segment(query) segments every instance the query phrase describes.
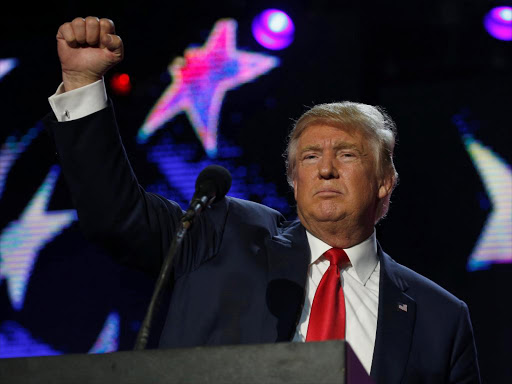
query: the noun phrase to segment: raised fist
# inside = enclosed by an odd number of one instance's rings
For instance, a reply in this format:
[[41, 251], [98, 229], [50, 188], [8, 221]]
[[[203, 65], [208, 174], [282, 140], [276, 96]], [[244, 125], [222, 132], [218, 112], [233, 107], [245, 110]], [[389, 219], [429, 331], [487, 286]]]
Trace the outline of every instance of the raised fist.
[[92, 83], [102, 78], [107, 71], [123, 59], [123, 44], [121, 38], [115, 34], [114, 24], [110, 19], [91, 17], [84, 18], [75, 18], [72, 22], [68, 22], [61, 25], [57, 33], [57, 45], [59, 58], [61, 63], [63, 80], [65, 91], [69, 91]]

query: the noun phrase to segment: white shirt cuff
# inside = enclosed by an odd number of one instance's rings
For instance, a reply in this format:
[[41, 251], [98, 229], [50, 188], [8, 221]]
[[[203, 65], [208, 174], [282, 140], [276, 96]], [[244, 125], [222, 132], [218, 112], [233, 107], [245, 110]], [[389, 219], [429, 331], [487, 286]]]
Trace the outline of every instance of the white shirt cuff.
[[84, 117], [99, 111], [107, 107], [107, 98], [104, 80], [102, 79], [88, 85], [64, 93], [63, 83], [61, 83], [55, 94], [48, 98], [51, 107], [58, 121], [62, 122], [74, 120]]

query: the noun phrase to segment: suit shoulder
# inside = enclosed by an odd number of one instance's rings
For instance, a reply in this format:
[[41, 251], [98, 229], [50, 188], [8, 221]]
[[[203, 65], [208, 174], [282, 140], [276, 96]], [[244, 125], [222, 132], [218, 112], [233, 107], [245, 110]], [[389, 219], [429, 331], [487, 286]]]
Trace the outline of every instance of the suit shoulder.
[[400, 286], [405, 290], [405, 292], [416, 300], [420, 300], [437, 306], [442, 305], [453, 308], [458, 311], [461, 307], [466, 307], [465, 303], [447, 290], [428, 278], [418, 273], [407, 267], [396, 262], [388, 255], [383, 253], [384, 257], [382, 259], [391, 278]]
[[277, 220], [280, 221], [285, 220], [282, 214], [276, 210], [267, 206], [251, 201], [241, 199], [233, 197], [226, 197], [226, 201], [230, 214], [243, 215], [251, 215], [245, 217], [249, 220], [253, 219], [266, 220], [270, 220], [274, 222]]

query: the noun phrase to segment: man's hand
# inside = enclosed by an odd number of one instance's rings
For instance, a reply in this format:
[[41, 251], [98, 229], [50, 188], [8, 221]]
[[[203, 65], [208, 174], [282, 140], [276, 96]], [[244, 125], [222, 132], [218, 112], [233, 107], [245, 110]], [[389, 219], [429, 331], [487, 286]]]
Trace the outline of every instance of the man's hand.
[[92, 83], [101, 79], [108, 70], [123, 59], [123, 44], [120, 37], [115, 34], [114, 23], [108, 19], [99, 19], [95, 17], [84, 18], [75, 18], [72, 22], [68, 22], [61, 25], [57, 33], [57, 45], [59, 58], [61, 63], [63, 80], [65, 91], [69, 91]]

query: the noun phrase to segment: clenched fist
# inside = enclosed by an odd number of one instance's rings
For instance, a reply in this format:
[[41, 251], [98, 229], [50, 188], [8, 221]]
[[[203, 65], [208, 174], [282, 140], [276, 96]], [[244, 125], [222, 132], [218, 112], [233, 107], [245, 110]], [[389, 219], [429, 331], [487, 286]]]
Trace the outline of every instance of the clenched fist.
[[61, 25], [57, 33], [57, 41], [58, 53], [62, 69], [62, 74], [65, 91], [69, 91], [92, 83], [102, 78], [107, 71], [123, 59], [123, 44], [121, 38], [115, 34], [114, 24], [110, 19], [91, 17], [84, 18], [75, 18], [72, 22], [68, 22]]

